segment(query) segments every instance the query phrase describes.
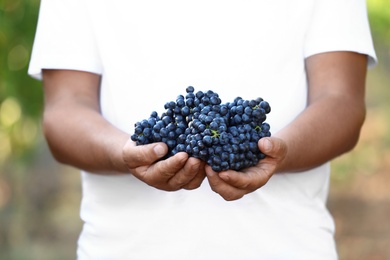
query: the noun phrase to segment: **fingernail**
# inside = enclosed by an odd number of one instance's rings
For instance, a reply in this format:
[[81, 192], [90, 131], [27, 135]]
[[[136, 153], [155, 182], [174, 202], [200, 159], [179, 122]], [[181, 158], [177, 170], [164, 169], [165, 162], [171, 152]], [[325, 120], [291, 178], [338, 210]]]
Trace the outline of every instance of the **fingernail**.
[[272, 143], [267, 137], [264, 141], [264, 150], [266, 151], [270, 151], [272, 148]]
[[157, 145], [154, 147], [154, 151], [157, 156], [161, 157], [165, 155], [165, 150], [163, 146], [161, 145]]
[[230, 179], [228, 173], [227, 172], [223, 172], [219, 174], [219, 177], [225, 181], [228, 181]]
[[[206, 173], [208, 177], [213, 177], [215, 174], [213, 170], [209, 169], [210, 170], [206, 170]], [[207, 166], [207, 168], [210, 168], [210, 166]]]

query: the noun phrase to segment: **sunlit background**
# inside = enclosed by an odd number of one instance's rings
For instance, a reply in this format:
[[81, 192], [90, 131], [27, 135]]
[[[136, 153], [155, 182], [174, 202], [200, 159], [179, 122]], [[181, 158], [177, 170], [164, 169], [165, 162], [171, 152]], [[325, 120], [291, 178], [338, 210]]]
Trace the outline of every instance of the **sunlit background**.
[[[81, 196], [78, 170], [57, 164], [49, 154], [47, 146], [42, 137], [40, 123], [42, 108], [42, 94], [41, 83], [28, 77], [27, 71], [38, 14], [40, 0], [0, 0], [0, 259], [56, 259], [74, 259], [77, 239], [81, 226], [78, 214]], [[368, 0], [369, 16], [376, 49], [380, 64], [369, 72], [367, 82], [367, 102], [368, 110], [367, 119], [362, 132], [360, 141], [354, 151], [335, 160], [332, 164], [333, 168], [329, 207], [335, 218], [337, 229], [336, 237], [341, 260], [380, 260], [390, 259], [390, 83], [390, 0]]]

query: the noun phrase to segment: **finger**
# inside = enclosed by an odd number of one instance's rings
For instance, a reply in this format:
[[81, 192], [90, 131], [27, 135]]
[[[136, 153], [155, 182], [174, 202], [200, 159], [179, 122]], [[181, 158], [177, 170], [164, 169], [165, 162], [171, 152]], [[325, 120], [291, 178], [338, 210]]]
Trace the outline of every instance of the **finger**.
[[241, 172], [231, 171], [227, 171], [219, 173], [219, 177], [224, 181], [230, 185], [239, 189], [247, 191], [247, 193], [251, 192], [265, 185], [273, 174], [260, 167], [252, 167], [247, 169], [246, 169]]
[[168, 147], [163, 143], [156, 143], [144, 145], [136, 146], [133, 141], [129, 140], [123, 149], [123, 157], [129, 168], [135, 168], [140, 166], [149, 165], [163, 157], [168, 152]]
[[245, 191], [237, 188], [229, 184], [222, 179], [217, 172], [213, 171], [211, 167], [207, 165], [205, 169], [208, 181], [212, 190], [217, 193], [226, 200], [229, 201], [236, 200], [242, 198], [246, 193]]
[[182, 169], [186, 163], [189, 154], [182, 152], [163, 160], [158, 162], [150, 166], [147, 172], [148, 178], [152, 178], [156, 181], [161, 181], [166, 183]]
[[287, 152], [287, 147], [285, 143], [280, 139], [275, 137], [264, 137], [266, 138], [261, 138], [258, 143], [258, 146], [260, 150], [261, 151], [268, 156], [274, 158], [278, 159], [280, 158], [284, 158]]
[[205, 169], [205, 164], [207, 164], [203, 161], [199, 160], [200, 166], [199, 164], [199, 168], [194, 178], [188, 183], [181, 188], [188, 190], [192, 190], [200, 187], [206, 176]]
[[133, 172], [134, 176], [147, 184], [158, 189], [168, 191], [174, 191], [180, 189], [180, 187], [173, 187], [168, 183], [170, 178], [174, 176], [179, 169], [183, 167], [188, 157], [187, 153], [180, 153], [165, 160], [159, 161], [149, 166], [143, 166], [135, 168]]
[[198, 159], [191, 157], [186, 162], [184, 166], [169, 180], [169, 184], [173, 187], [182, 187], [186, 185], [192, 181], [196, 176], [199, 171], [201, 165], [201, 161]]

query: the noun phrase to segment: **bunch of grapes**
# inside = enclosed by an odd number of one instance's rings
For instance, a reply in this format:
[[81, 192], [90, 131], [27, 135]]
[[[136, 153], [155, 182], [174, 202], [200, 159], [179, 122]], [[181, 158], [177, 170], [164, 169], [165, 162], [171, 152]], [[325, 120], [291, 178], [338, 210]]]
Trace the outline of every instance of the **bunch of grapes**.
[[235, 98], [234, 101], [222, 104], [218, 94], [210, 90], [206, 92], [199, 91], [195, 92], [195, 88], [191, 86], [186, 88], [186, 96], [179, 95], [175, 101], [167, 102], [164, 107], [166, 111], [159, 116], [157, 112], [153, 111], [148, 119], [142, 120], [136, 123], [134, 133], [130, 138], [138, 145], [159, 142], [164, 142], [168, 147], [166, 158], [174, 155], [179, 152], [185, 152], [190, 156], [201, 159], [211, 166], [214, 171], [218, 172], [231, 169], [240, 170], [257, 164], [265, 155], [258, 149], [258, 141], [262, 138], [270, 135], [270, 125], [265, 122], [266, 116], [271, 110], [269, 103], [261, 98], [250, 100], [245, 100], [240, 97]]

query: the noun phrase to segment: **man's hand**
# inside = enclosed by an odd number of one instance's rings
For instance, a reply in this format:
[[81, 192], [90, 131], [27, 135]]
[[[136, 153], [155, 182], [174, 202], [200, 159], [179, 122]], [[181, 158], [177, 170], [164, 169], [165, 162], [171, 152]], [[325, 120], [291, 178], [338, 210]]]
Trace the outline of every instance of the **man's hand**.
[[123, 158], [132, 174], [137, 178], [149, 185], [161, 190], [170, 191], [175, 191], [181, 189], [187, 189], [189, 190], [199, 188], [205, 177], [204, 167], [205, 163], [198, 159], [194, 158], [189, 158], [187, 153], [182, 152], [164, 160], [159, 160], [165, 156], [168, 150], [167, 146], [163, 143], [157, 143], [139, 146], [136, 146], [133, 141], [129, 140], [126, 144], [123, 150]]
[[254, 191], [265, 185], [272, 176], [277, 170], [279, 165], [285, 158], [287, 151], [287, 147], [284, 141], [275, 137], [261, 138], [258, 144], [260, 150], [268, 156], [259, 162], [256, 166], [248, 168], [240, 172], [229, 170], [218, 173], [213, 171], [210, 166], [206, 166], [206, 173], [211, 189], [228, 201], [236, 200], [241, 198], [245, 195]]

